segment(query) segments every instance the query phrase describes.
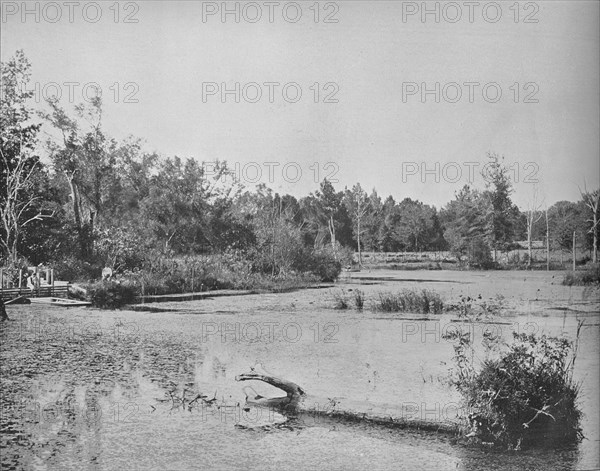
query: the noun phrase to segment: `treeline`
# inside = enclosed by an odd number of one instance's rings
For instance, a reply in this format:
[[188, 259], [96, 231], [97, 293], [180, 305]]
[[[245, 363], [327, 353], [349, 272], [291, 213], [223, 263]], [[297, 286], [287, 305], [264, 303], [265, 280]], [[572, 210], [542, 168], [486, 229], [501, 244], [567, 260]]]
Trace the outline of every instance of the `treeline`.
[[24, 257], [31, 264], [45, 263], [60, 264], [71, 277], [97, 272], [106, 265], [122, 271], [142, 268], [149, 257], [180, 257], [185, 255], [234, 253], [251, 263], [252, 271], [273, 275], [309, 271], [327, 279], [350, 260], [351, 251], [399, 251], [451, 250], [459, 260], [481, 265], [492, 262], [495, 254], [515, 247], [515, 240], [545, 240], [547, 227], [553, 247], [571, 248], [574, 231], [579, 246], [596, 254], [595, 246], [598, 232], [598, 191], [582, 194], [581, 202], [558, 202], [543, 213], [532, 201], [532, 207], [522, 213], [511, 200], [513, 189], [508, 170], [499, 155], [488, 153], [491, 164], [486, 188], [479, 190], [464, 186], [442, 210], [408, 198], [398, 202], [390, 196], [383, 199], [374, 190], [369, 194], [358, 184], [340, 191], [325, 179], [317, 191], [299, 199], [274, 193], [263, 185], [250, 191], [237, 181], [225, 162], [212, 162], [209, 169], [195, 159], [167, 158], [143, 151], [140, 140], [130, 138], [120, 143], [106, 134], [102, 127], [102, 101], [98, 98], [71, 111], [50, 100], [41, 118], [51, 127], [53, 136], [42, 140], [41, 125], [33, 123], [34, 112], [28, 105], [32, 92], [27, 92], [30, 65], [21, 50], [2, 67], [3, 98], [1, 108], [1, 167], [2, 255], [5, 264], [21, 264]]

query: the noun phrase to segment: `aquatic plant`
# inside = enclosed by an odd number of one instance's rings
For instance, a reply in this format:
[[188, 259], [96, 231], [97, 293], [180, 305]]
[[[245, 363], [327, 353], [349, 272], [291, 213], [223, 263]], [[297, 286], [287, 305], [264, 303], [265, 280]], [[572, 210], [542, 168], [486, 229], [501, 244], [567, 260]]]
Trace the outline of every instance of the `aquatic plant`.
[[498, 315], [505, 309], [506, 303], [505, 297], [499, 293], [495, 297], [484, 300], [481, 294], [475, 296], [471, 296], [461, 295], [457, 302], [449, 302], [445, 304], [445, 310], [449, 312], [455, 312], [459, 318], [463, 319], [479, 321], [479, 320], [493, 316]]
[[346, 295], [342, 289], [341, 291], [334, 293], [334, 299], [335, 303], [334, 307], [335, 309], [344, 310], [349, 308], [349, 303]]
[[[484, 332], [484, 345], [489, 355], [477, 369], [472, 340], [469, 332], [452, 331], [445, 334], [445, 338], [454, 342], [455, 360], [456, 367], [452, 382], [464, 398], [466, 409], [472, 412], [468, 418], [470, 432], [467, 437], [512, 449], [535, 445], [552, 445], [574, 442], [581, 438], [580, 420], [581, 412], [577, 404], [580, 386], [573, 378], [573, 371], [577, 354], [578, 339], [583, 322], [579, 322], [575, 344], [564, 338], [513, 333], [513, 343], [501, 345], [500, 337], [492, 337], [491, 332]], [[495, 346], [497, 353], [494, 357], [488, 357]]]
[[357, 289], [354, 292], [354, 298], [355, 308], [359, 311], [363, 309], [365, 300], [364, 294], [361, 290]]
[[443, 312], [444, 308], [444, 304], [439, 294], [432, 290], [423, 289], [421, 290], [412, 290], [406, 289], [396, 293], [380, 293], [379, 298], [374, 307], [377, 310], [387, 312], [404, 312], [427, 313], [439, 314]]

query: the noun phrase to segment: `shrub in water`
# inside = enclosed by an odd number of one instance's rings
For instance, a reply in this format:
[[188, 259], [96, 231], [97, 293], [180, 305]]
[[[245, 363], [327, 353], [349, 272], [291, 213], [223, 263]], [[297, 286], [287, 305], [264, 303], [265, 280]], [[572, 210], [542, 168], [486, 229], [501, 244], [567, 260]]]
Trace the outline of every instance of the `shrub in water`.
[[[572, 376], [576, 350], [568, 340], [561, 338], [513, 333], [514, 342], [503, 349], [495, 358], [483, 360], [480, 370], [475, 369], [473, 363], [473, 351], [469, 333], [452, 332], [445, 336], [455, 341], [457, 374], [453, 382], [464, 398], [468, 409], [472, 411], [469, 417], [472, 430], [468, 436], [475, 436], [483, 441], [515, 449], [534, 444], [552, 445], [575, 441], [581, 437], [579, 425], [581, 413], [576, 404], [580, 386], [574, 382]], [[487, 335], [488, 347], [496, 342]]]
[[341, 272], [342, 268], [342, 261], [338, 255], [329, 247], [325, 247], [325, 248], [314, 250], [310, 253], [304, 253], [302, 258], [295, 263], [294, 268], [295, 269], [300, 272], [309, 272], [318, 276], [321, 281], [328, 282], [335, 281]]
[[87, 285], [88, 298], [94, 307], [109, 309], [115, 309], [134, 302], [137, 294], [135, 287], [129, 284], [124, 284], [114, 281], [105, 281]]

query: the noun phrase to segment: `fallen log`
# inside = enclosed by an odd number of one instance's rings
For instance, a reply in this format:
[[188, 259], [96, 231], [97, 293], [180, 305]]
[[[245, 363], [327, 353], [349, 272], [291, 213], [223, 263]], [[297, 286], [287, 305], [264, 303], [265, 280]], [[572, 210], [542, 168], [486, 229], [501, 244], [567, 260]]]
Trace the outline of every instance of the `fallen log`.
[[253, 406], [272, 409], [287, 417], [294, 417], [304, 414], [349, 422], [354, 422], [358, 421], [399, 428], [408, 428], [418, 430], [440, 432], [456, 435], [463, 430], [460, 421], [444, 420], [434, 421], [417, 418], [403, 405], [392, 414], [373, 411], [373, 407], [360, 407], [365, 405], [358, 403], [352, 404], [339, 397], [326, 398], [310, 395], [302, 387], [291, 381], [277, 377], [263, 371], [259, 372], [254, 367], [250, 373], [246, 373], [236, 376], [236, 381], [249, 381], [253, 380], [265, 382], [285, 392], [286, 396], [265, 397], [258, 394], [250, 387], [245, 387], [246, 399], [246, 407]]
[[268, 398], [255, 394], [253, 398], [246, 394], [246, 404], [251, 405], [269, 408], [287, 410], [291, 412], [300, 408], [301, 403], [306, 397], [305, 391], [299, 386], [293, 382], [275, 377], [268, 374], [261, 374], [253, 371], [253, 372], [236, 376], [236, 381], [256, 380], [265, 382], [286, 392], [286, 396], [280, 397]]

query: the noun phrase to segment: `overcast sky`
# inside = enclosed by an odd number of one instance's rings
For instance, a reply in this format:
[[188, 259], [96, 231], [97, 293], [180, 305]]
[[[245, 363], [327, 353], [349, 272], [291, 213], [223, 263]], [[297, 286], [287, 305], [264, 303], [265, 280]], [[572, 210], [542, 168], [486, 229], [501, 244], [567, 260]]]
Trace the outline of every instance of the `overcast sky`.
[[[517, 181], [514, 202], [525, 208], [536, 182], [547, 203], [579, 198], [579, 187], [596, 188], [599, 183], [599, 5], [598, 1], [547, 2], [475, 2], [427, 2], [429, 13], [422, 17], [421, 2], [291, 2], [267, 3], [227, 2], [230, 13], [222, 18], [222, 2], [141, 2], [26, 3], [29, 12], [23, 17], [22, 2], [2, 2], [1, 58], [3, 62], [22, 48], [33, 65], [31, 89], [38, 86], [38, 106], [43, 108], [43, 95], [54, 94], [59, 83], [63, 105], [69, 109], [83, 100], [83, 84], [99, 83], [105, 103], [104, 129], [119, 139], [131, 134], [145, 139], [149, 150], [203, 160], [227, 160], [251, 186], [258, 168], [273, 190], [301, 196], [318, 188], [317, 180], [329, 175], [340, 190], [359, 181], [365, 189], [399, 200], [407, 196], [441, 207], [475, 174], [475, 187], [484, 186], [479, 174], [489, 150], [505, 156]], [[72, 102], [66, 82], [74, 82]], [[234, 92], [222, 96], [223, 84]], [[432, 92], [422, 96], [423, 85]]]

